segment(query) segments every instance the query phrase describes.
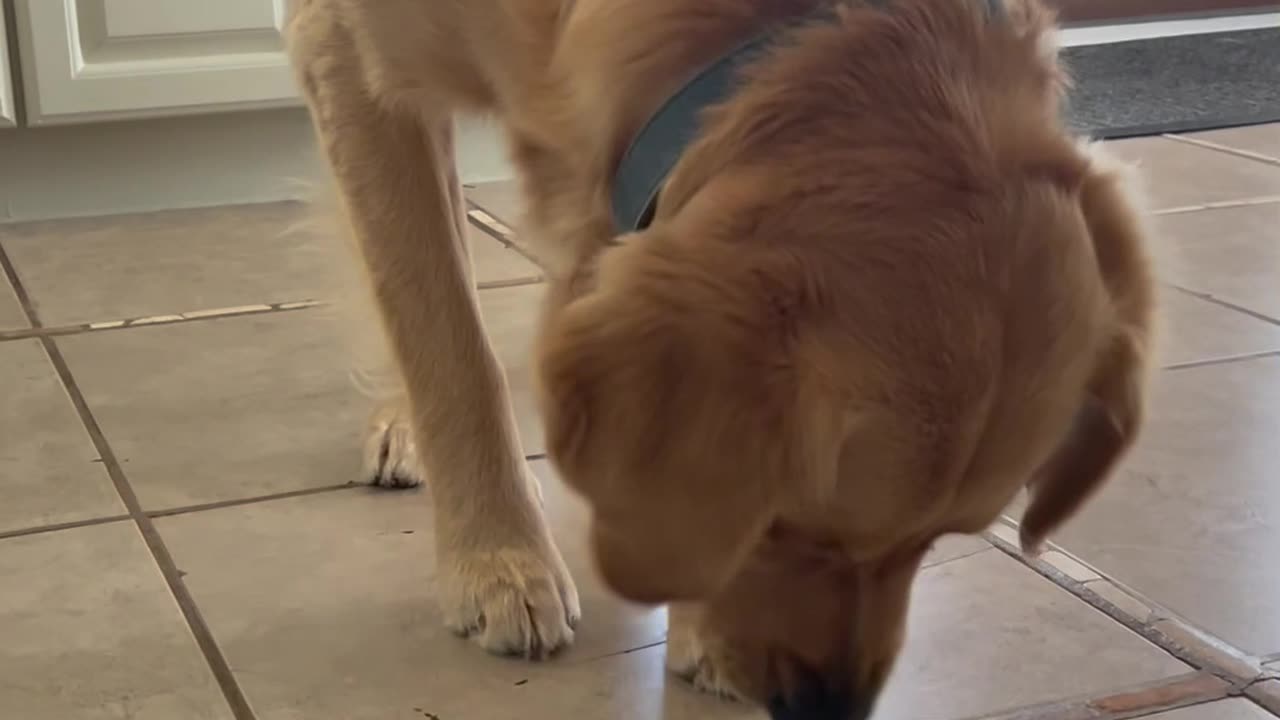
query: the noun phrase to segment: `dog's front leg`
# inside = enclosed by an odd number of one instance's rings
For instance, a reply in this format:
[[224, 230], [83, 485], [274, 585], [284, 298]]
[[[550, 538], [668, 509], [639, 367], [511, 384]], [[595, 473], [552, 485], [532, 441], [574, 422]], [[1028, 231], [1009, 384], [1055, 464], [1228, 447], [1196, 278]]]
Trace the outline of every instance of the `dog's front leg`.
[[570, 643], [580, 610], [577, 592], [549, 532], [518, 440], [503, 372], [483, 331], [464, 233], [460, 189], [454, 168], [451, 117], [447, 112], [410, 109], [374, 100], [349, 42], [340, 37], [299, 38], [296, 30], [291, 50], [319, 134], [336, 179], [347, 218], [356, 237], [407, 394], [406, 410], [419, 461], [433, 496], [439, 589], [445, 622], [492, 652], [539, 656]]
[[704, 617], [708, 610], [705, 605], [698, 603], [678, 603], [668, 606], [668, 630], [666, 654], [666, 664], [669, 671], [690, 683], [698, 690], [733, 700], [742, 700], [742, 695], [729, 676], [731, 671], [730, 656], [723, 644], [723, 639], [706, 626]]

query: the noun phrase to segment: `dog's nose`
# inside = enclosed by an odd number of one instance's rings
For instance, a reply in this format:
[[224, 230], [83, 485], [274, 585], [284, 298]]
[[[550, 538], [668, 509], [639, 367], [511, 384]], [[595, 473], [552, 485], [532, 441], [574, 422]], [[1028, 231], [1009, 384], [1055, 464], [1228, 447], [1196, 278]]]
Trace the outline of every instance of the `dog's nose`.
[[806, 673], [800, 683], [789, 692], [776, 694], [767, 705], [772, 720], [869, 720], [875, 701], [874, 695], [843, 689], [815, 674]]
[[873, 703], [866, 699], [861, 700], [851, 694], [829, 693], [811, 693], [787, 697], [777, 696], [768, 705], [769, 713], [772, 720], [866, 720], [870, 717]]

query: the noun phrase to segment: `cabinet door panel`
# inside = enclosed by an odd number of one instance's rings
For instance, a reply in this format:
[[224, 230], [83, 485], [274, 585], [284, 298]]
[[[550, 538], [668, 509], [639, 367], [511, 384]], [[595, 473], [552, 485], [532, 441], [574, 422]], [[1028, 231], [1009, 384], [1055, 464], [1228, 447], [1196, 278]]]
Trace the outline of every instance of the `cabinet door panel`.
[[185, 114], [298, 103], [280, 32], [285, 18], [285, 0], [16, 0], [18, 32], [30, 124], [61, 124], [106, 119]]
[[186, 2], [170, 0], [101, 0], [107, 35], [113, 38], [121, 38], [225, 32], [252, 31], [275, 27], [277, 3], [261, 0], [220, 0], [216, 2]]

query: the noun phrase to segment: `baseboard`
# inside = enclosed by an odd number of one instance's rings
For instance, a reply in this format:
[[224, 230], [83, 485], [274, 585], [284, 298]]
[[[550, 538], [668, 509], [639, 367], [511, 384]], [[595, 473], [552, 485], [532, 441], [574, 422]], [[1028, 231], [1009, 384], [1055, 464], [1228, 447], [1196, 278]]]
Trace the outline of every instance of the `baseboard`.
[[[278, 110], [40, 128], [15, 128], [0, 130], [0, 223], [66, 217], [87, 216], [309, 198], [315, 191], [315, 180], [323, 175], [306, 112], [300, 109]], [[459, 172], [465, 182], [483, 182], [512, 176], [498, 131], [488, 125], [465, 122], [459, 128], [458, 149]]]
[[1255, 12], [1276, 11], [1280, 6], [1275, 0], [1050, 0], [1050, 4], [1057, 8], [1063, 22], [1079, 22], [1152, 20], [1170, 16], [1187, 15], [1211, 16]]

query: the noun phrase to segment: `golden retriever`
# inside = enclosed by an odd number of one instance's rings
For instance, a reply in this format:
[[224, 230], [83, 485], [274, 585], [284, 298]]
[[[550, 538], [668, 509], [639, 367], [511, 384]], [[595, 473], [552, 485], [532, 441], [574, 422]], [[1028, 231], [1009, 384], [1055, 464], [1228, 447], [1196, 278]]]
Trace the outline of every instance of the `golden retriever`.
[[[370, 478], [380, 484], [432, 483], [442, 611], [449, 625], [491, 651], [541, 656], [571, 643], [580, 612], [575, 587], [548, 530], [516, 433], [503, 374], [482, 329], [464, 230], [464, 204], [453, 162], [452, 123], [459, 113], [492, 114], [507, 131], [528, 207], [523, 231], [546, 266], [550, 288], [536, 351], [550, 457], [592, 509], [591, 545], [602, 576], [623, 596], [646, 603], [671, 602], [668, 663], [703, 688], [757, 700], [780, 718], [866, 718], [900, 648], [910, 587], [924, 553], [941, 534], [981, 532], [1028, 482], [1033, 496], [1021, 524], [1024, 547], [1032, 548], [1081, 506], [1132, 443], [1140, 427], [1151, 353], [1155, 292], [1138, 214], [1119, 173], [1063, 128], [1051, 14], [1030, 0], [961, 0], [297, 0], [288, 28], [290, 51], [403, 378], [406, 397], [379, 413], [370, 444]], [[696, 71], [770, 28], [777, 38], [742, 68], [736, 87], [710, 108], [664, 184], [651, 225], [619, 237], [609, 203], [614, 172], [644, 121]]]

